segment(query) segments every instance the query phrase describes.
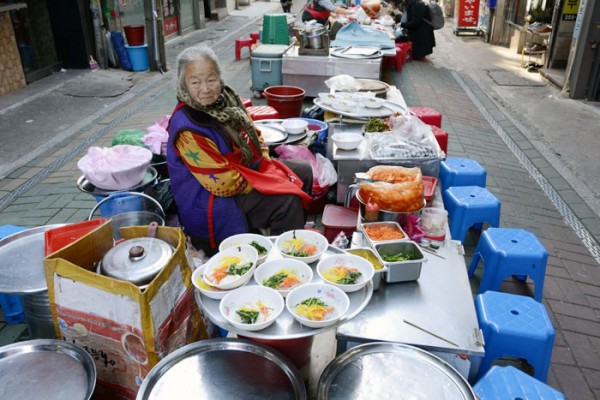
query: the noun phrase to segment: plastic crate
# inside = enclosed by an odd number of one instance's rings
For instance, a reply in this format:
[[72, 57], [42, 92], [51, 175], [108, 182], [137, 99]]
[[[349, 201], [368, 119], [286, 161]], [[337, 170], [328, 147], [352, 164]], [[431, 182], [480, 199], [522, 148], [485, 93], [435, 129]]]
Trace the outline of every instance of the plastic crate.
[[331, 244], [341, 231], [344, 231], [346, 237], [351, 238], [353, 233], [356, 231], [358, 223], [358, 210], [355, 208], [349, 208], [330, 204], [326, 204], [322, 216], [322, 224], [324, 228], [324, 235]]
[[261, 42], [264, 44], [270, 44], [289, 45], [290, 39], [290, 34], [287, 22], [287, 16], [284, 14], [265, 14], [263, 17], [263, 26], [261, 36]]
[[20, 297], [17, 295], [10, 295], [0, 294], [0, 307], [2, 310], [5, 319], [8, 324], [13, 324], [20, 323], [25, 321], [25, 317], [23, 311]]

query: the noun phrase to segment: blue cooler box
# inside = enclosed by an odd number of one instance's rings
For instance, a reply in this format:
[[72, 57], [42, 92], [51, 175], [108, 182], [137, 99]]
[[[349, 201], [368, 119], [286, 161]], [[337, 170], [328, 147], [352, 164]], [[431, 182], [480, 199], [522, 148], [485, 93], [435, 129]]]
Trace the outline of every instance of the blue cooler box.
[[262, 91], [268, 87], [282, 85], [282, 58], [289, 45], [261, 45], [251, 52], [252, 82], [252, 90], [258, 91]]

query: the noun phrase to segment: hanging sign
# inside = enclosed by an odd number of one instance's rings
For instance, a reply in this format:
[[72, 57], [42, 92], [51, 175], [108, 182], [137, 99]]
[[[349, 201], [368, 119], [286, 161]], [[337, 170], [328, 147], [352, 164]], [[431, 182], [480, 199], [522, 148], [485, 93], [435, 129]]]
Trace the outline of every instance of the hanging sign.
[[575, 21], [576, 19], [580, 4], [580, 0], [565, 0], [562, 16], [562, 20], [569, 21]]
[[458, 28], [474, 28], [478, 27], [479, 18], [479, 14], [480, 0], [456, 0], [455, 5], [455, 12], [457, 15], [457, 19], [456, 23]]

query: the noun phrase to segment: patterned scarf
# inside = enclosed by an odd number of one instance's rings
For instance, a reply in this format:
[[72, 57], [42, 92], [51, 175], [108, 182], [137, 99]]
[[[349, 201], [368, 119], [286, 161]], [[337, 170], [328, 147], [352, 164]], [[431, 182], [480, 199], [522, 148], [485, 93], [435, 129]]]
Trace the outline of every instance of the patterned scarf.
[[205, 106], [200, 104], [194, 100], [186, 89], [178, 88], [177, 93], [178, 100], [183, 102], [195, 110], [206, 113], [216, 119], [224, 126], [237, 147], [240, 149], [242, 156], [242, 162], [247, 166], [251, 166], [254, 155], [253, 151], [249, 144], [243, 139], [241, 132], [247, 133], [259, 155], [261, 151], [261, 147], [257, 132], [241, 101], [239, 96], [234, 89], [222, 83], [222, 88], [220, 96], [215, 103]]

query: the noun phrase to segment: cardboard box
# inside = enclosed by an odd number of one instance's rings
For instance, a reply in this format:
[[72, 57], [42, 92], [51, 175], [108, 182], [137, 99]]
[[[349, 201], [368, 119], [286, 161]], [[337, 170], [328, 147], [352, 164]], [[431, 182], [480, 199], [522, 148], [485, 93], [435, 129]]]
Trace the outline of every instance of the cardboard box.
[[[50, 304], [55, 326], [57, 337], [81, 346], [94, 358], [97, 371], [97, 384], [94, 399], [134, 399], [144, 378], [162, 358], [184, 345], [207, 338], [210, 333], [194, 298], [194, 290], [191, 280], [191, 271], [185, 251], [185, 237], [179, 228], [159, 227], [156, 237], [173, 245], [174, 252], [165, 266], [144, 291], [132, 283], [97, 274], [96, 265], [113, 245], [112, 223], [108, 222], [69, 245], [46, 258], [44, 262]], [[125, 239], [147, 236], [149, 227], [129, 227], [120, 229]]]

